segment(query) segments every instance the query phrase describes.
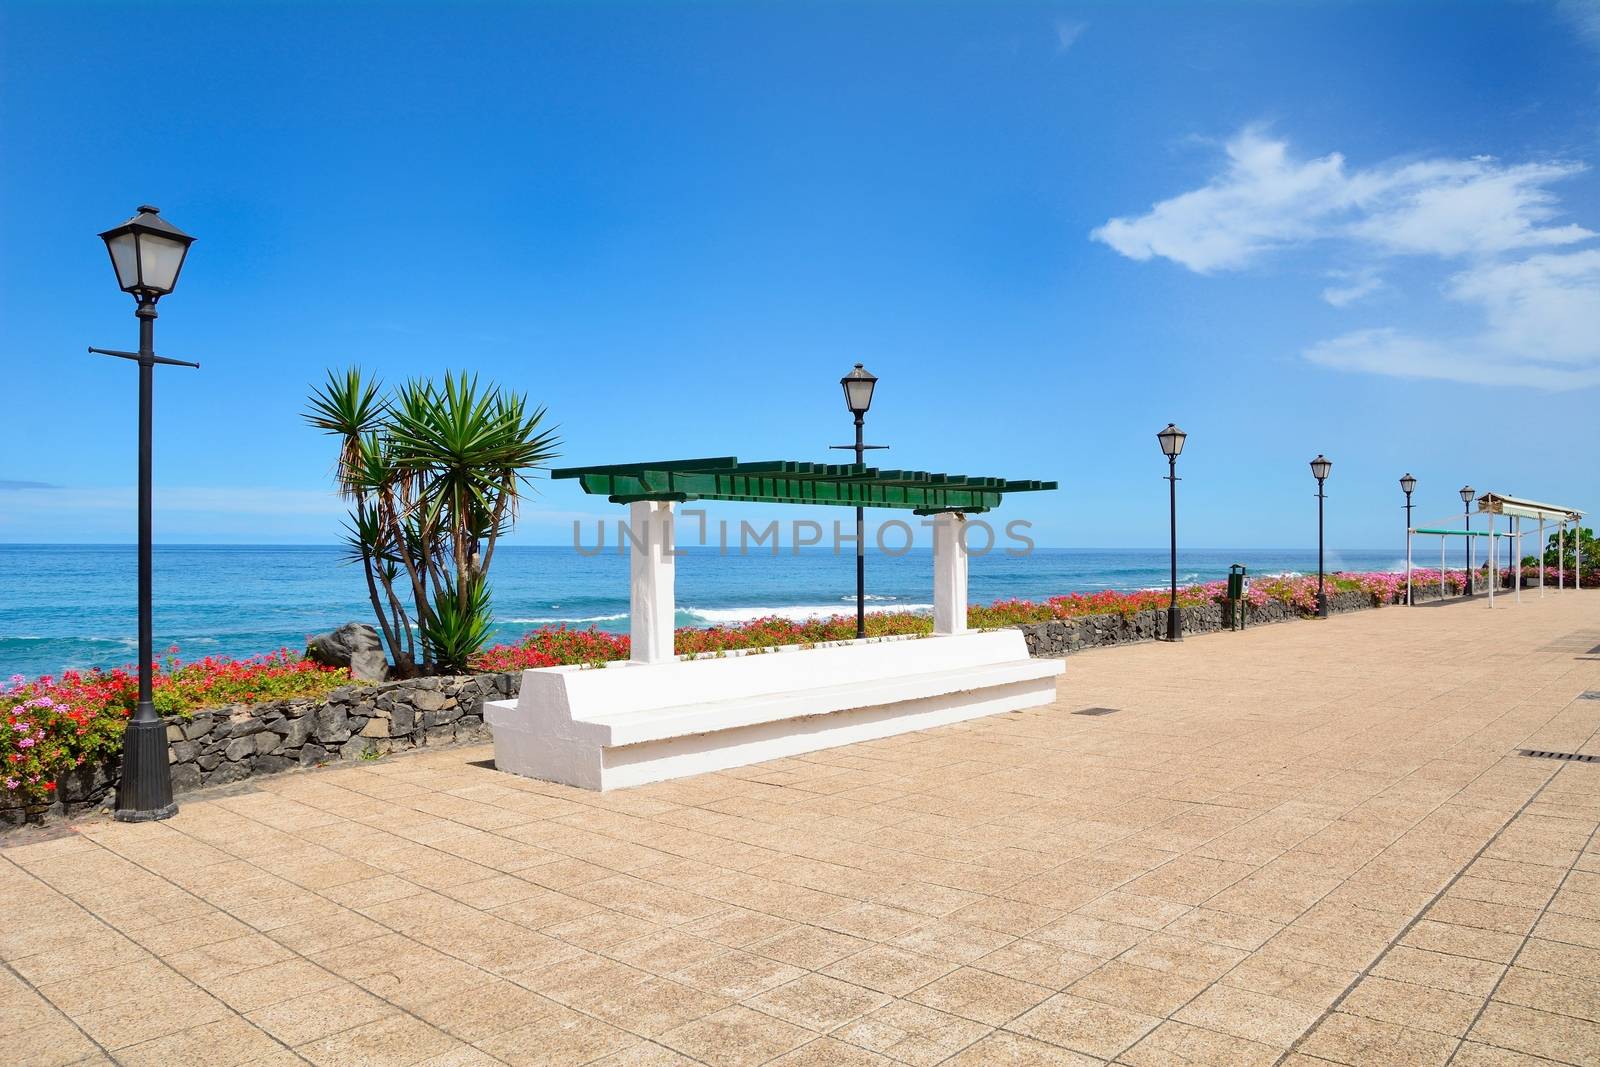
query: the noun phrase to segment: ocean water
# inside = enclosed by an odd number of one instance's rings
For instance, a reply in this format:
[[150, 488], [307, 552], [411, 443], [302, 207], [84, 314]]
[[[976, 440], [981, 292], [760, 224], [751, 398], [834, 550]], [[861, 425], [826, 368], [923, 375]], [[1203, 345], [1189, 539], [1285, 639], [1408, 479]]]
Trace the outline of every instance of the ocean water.
[[[309, 635], [351, 620], [370, 621], [370, 608], [359, 568], [341, 564], [343, 549], [336, 546], [163, 546], [154, 548], [154, 625], [157, 652], [176, 644], [186, 659], [212, 654], [243, 656], [284, 647], [300, 649]], [[70, 668], [109, 667], [132, 662], [136, 646], [136, 558], [134, 546], [0, 545], [0, 679], [18, 673], [31, 677]], [[772, 614], [794, 617], [854, 612], [854, 560], [847, 545], [844, 555], [825, 548], [721, 555], [715, 547], [687, 548], [677, 564], [678, 625], [729, 623]], [[628, 559], [611, 550], [587, 557], [568, 547], [500, 546], [490, 569], [498, 641], [507, 641], [539, 626], [561, 624], [622, 632], [627, 630]], [[1162, 550], [1036, 549], [1026, 557], [1008, 557], [998, 550], [970, 561], [970, 595], [973, 603], [1107, 589], [1129, 590], [1165, 586], [1170, 562]], [[894, 558], [869, 551], [867, 563], [868, 610], [931, 610], [931, 555], [922, 548]], [[1238, 550], [1180, 551], [1180, 582], [1223, 578], [1233, 562], [1244, 562], [1254, 574], [1315, 571], [1315, 550]], [[1403, 558], [1393, 550], [1328, 552], [1328, 569], [1403, 570]]]

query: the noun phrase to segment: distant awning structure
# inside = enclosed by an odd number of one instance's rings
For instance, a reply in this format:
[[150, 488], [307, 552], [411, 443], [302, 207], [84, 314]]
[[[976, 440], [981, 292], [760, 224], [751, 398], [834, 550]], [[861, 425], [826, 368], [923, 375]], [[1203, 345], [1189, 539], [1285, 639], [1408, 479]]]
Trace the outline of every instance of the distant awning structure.
[[733, 456], [563, 468], [551, 471], [552, 479], [577, 479], [586, 493], [606, 496], [611, 503], [628, 504], [644, 501], [675, 502], [706, 500], [905, 509], [920, 515], [947, 513], [981, 514], [999, 506], [1005, 494], [1056, 490], [1057, 482], [869, 467], [861, 464], [831, 464], [781, 460], [742, 462]]
[[[1554, 524], [1559, 535], [1555, 539], [1558, 588], [1565, 591], [1566, 530], [1569, 524], [1579, 524], [1584, 514], [1580, 508], [1553, 504], [1488, 491], [1476, 497], [1477, 513], [1488, 516], [1488, 529], [1484, 531], [1440, 526], [1412, 527], [1407, 530], [1406, 561], [1407, 600], [1412, 603], [1412, 540], [1415, 535], [1439, 536], [1441, 553], [1439, 577], [1440, 599], [1447, 593], [1445, 547], [1448, 538], [1461, 536], [1466, 542], [1468, 558], [1466, 589], [1471, 596], [1474, 577], [1471, 561], [1474, 539], [1487, 537], [1487, 556], [1484, 567], [1488, 607], [1494, 608], [1496, 590], [1501, 580], [1499, 569], [1499, 540], [1504, 537], [1507, 543], [1506, 573], [1515, 599], [1520, 604], [1523, 581], [1522, 565], [1524, 537], [1532, 534], [1537, 537], [1536, 554], [1540, 598], [1545, 595], [1546, 523]], [[1581, 540], [1574, 544], [1574, 560], [1578, 576], [1582, 571]], [[1498, 516], [1505, 516], [1507, 530], [1503, 534], [1498, 528]], [[1524, 518], [1538, 525], [1525, 532], [1522, 525]], [[1575, 589], [1581, 585], [1581, 577], [1575, 580]], [[1470, 526], [1470, 512], [1465, 518]]]
[[1479, 513], [1497, 514], [1540, 521], [1562, 522], [1579, 520], [1584, 513], [1576, 508], [1551, 504], [1489, 492], [1478, 497], [1477, 501]]

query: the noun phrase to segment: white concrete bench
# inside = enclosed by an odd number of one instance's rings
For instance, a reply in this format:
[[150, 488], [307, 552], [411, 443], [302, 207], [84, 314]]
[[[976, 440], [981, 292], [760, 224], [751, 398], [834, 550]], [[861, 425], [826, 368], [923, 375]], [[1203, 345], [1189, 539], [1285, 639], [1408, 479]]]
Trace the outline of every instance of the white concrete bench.
[[525, 670], [518, 700], [488, 703], [484, 715], [494, 734], [496, 767], [513, 773], [590, 789], [611, 789], [718, 770], [1054, 702], [1062, 661], [1030, 659], [1020, 630], [876, 640], [815, 648], [788, 647], [772, 652], [654, 662], [620, 661], [603, 668], [561, 667]]

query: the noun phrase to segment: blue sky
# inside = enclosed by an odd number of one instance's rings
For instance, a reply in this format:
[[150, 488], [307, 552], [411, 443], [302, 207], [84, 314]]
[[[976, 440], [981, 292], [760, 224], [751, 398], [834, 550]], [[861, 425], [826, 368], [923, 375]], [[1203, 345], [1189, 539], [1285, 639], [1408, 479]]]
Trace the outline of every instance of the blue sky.
[[[149, 201], [200, 239], [158, 323], [158, 349], [205, 365], [158, 375], [157, 538], [166, 542], [336, 540], [340, 510], [326, 490], [331, 448], [297, 419], [308, 385], [352, 361], [392, 379], [469, 367], [547, 403], [574, 463], [706, 455], [822, 459], [850, 434], [836, 379], [859, 359], [882, 378], [868, 436], [894, 446], [885, 465], [1059, 479], [1062, 491], [1008, 504], [1046, 546], [1156, 546], [1165, 542], [1166, 498], [1155, 431], [1174, 418], [1191, 434], [1180, 470], [1184, 543], [1202, 548], [1314, 544], [1313, 454], [1330, 456], [1329, 542], [1376, 548], [1400, 542], [1398, 475], [1416, 474], [1421, 517], [1454, 513], [1462, 483], [1588, 507], [1600, 504], [1594, 433], [1600, 367], [1600, 7], [1590, 3], [1189, 5], [139, 4], [17, 3], [0, 8], [0, 164], [11, 251], [0, 259], [0, 348], [8, 398], [0, 464], [0, 541], [131, 541], [135, 371], [84, 346], [132, 347], [135, 323], [95, 234]], [[543, 483], [516, 540], [563, 543], [573, 517], [611, 511], [566, 483]]]

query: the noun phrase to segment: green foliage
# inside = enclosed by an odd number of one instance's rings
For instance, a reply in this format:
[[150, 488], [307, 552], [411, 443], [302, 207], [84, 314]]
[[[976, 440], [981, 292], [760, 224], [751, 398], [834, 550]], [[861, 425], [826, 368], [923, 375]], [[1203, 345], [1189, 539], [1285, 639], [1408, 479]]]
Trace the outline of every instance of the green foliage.
[[308, 398], [307, 423], [341, 440], [334, 480], [353, 506], [345, 528], [349, 562], [361, 564], [373, 610], [399, 675], [458, 669], [482, 646], [490, 618], [486, 577], [498, 539], [510, 529], [531, 471], [557, 457], [558, 437], [544, 426], [545, 408], [530, 408], [525, 398], [465, 373], [446, 373], [440, 382], [422, 379], [407, 382], [389, 394], [355, 368], [329, 373], [325, 384]]
[[[1565, 534], [1564, 543], [1560, 531], [1550, 534], [1544, 554], [1544, 562], [1547, 567], [1556, 567], [1563, 557], [1566, 568], [1572, 568], [1580, 551], [1585, 577], [1600, 570], [1600, 541], [1591, 528], [1569, 527]], [[1538, 558], [1529, 556], [1524, 561], [1525, 565], [1537, 566]]]
[[436, 590], [431, 623], [423, 630], [423, 641], [431, 662], [439, 671], [447, 673], [463, 673], [469, 670], [471, 660], [486, 644], [492, 628], [489, 591], [486, 582], [474, 579], [464, 599], [449, 583]]

